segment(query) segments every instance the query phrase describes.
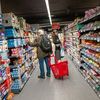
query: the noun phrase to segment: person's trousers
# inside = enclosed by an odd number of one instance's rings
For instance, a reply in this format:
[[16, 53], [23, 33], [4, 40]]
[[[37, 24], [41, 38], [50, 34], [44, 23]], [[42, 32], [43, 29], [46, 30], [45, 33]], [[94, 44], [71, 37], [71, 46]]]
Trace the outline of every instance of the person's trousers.
[[39, 61], [40, 72], [40, 76], [45, 76], [45, 75], [44, 63], [45, 61], [47, 72], [46, 74], [49, 75], [50, 75], [50, 67], [48, 63], [48, 57], [44, 57], [46, 58], [40, 58]]

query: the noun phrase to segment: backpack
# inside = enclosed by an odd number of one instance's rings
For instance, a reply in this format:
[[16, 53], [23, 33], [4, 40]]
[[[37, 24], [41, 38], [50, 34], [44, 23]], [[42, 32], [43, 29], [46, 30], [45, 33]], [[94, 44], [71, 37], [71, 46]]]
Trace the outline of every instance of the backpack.
[[45, 35], [43, 35], [41, 39], [40, 48], [44, 51], [42, 52], [48, 53], [52, 52], [52, 47], [50, 39]]

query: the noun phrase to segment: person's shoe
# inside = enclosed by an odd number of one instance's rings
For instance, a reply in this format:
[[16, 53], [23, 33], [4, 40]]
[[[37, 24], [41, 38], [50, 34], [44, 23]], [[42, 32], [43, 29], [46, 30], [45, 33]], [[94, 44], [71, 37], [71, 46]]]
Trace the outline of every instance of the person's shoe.
[[52, 76], [50, 74], [46, 74], [48, 75], [46, 76], [50, 78]]
[[38, 78], [43, 79], [45, 79], [45, 76], [38, 76]]

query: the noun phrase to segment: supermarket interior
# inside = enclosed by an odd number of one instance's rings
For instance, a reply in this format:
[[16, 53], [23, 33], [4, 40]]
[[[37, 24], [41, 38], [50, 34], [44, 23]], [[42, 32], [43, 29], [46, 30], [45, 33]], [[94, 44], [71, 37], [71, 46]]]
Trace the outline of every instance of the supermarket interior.
[[0, 100], [100, 100], [100, 0], [0, 0]]

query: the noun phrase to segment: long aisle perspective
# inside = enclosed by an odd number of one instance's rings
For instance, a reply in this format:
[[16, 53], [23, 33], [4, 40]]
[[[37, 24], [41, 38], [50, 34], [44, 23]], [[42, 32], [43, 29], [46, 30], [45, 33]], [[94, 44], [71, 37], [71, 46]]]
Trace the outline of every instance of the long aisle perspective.
[[36, 69], [31, 76], [30, 80], [28, 82], [25, 87], [20, 94], [15, 96], [14, 100], [99, 100], [99, 99], [92, 89], [84, 79], [78, 71], [77, 69], [70, 59], [67, 58], [67, 59], [69, 62], [69, 70], [70, 72], [69, 77], [68, 79], [60, 80], [54, 79], [53, 76], [49, 79], [49, 78], [44, 79], [46, 80], [40, 79], [37, 78], [37, 77], [39, 73], [38, 71], [39, 71], [37, 67]]

